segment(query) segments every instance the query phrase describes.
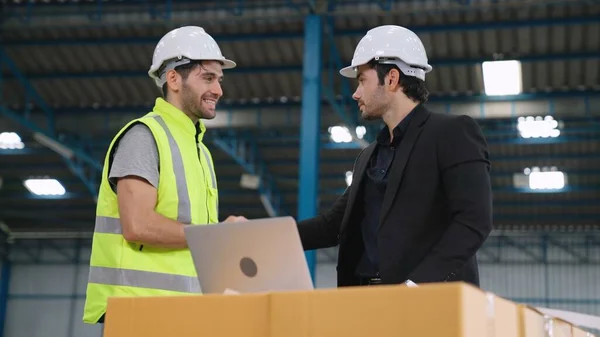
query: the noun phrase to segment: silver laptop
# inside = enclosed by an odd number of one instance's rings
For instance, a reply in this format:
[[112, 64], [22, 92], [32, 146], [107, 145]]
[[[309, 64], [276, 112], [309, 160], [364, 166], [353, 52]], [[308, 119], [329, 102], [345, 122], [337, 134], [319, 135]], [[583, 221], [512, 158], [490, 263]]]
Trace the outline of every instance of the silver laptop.
[[232, 223], [222, 223], [210, 225], [186, 226], [184, 230], [198, 276], [202, 293], [223, 293], [227, 291], [246, 293], [277, 291], [310, 290], [314, 289], [295, 221], [292, 217], [276, 217]]

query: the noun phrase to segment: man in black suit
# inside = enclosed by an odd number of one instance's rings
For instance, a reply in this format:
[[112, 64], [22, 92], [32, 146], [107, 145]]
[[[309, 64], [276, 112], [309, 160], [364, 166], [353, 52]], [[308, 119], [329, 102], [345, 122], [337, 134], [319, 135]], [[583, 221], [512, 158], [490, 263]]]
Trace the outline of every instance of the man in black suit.
[[346, 77], [358, 78], [358, 87], [353, 97], [358, 103], [363, 118], [367, 120], [382, 119], [385, 125], [376, 141], [360, 152], [354, 165], [353, 182], [326, 213], [297, 223], [305, 251], [339, 245], [338, 266], [338, 286], [405, 283], [409, 280], [417, 283], [463, 281], [479, 286], [478, 268], [475, 255], [492, 230], [492, 196], [489, 172], [490, 164], [487, 143], [477, 123], [471, 117], [433, 113], [424, 106], [428, 95], [424, 82], [426, 73], [432, 70], [420, 39], [411, 31], [399, 26], [382, 26], [370, 30], [357, 47], [351, 65], [339, 71]]

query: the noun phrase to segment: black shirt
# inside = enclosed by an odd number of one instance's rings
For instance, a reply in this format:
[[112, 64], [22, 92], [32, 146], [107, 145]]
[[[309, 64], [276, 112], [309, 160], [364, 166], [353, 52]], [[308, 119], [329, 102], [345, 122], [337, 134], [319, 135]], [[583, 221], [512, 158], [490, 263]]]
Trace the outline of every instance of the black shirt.
[[362, 181], [362, 185], [360, 189], [363, 195], [363, 206], [362, 219], [360, 223], [365, 250], [363, 255], [357, 267], [356, 273], [360, 277], [379, 277], [379, 272], [378, 267], [379, 263], [379, 259], [377, 239], [377, 235], [381, 209], [388, 182], [390, 168], [395, 156], [395, 150], [399, 145], [408, 127], [413, 112], [411, 111], [393, 130], [394, 136], [392, 142], [390, 139], [389, 129], [386, 125], [380, 132], [377, 138], [377, 143], [366, 169], [366, 175]]

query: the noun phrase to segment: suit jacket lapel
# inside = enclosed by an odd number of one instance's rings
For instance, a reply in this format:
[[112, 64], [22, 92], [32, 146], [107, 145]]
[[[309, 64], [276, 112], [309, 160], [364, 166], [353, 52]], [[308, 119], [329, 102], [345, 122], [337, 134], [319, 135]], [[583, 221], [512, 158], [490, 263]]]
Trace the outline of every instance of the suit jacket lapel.
[[403, 177], [404, 170], [412, 151], [424, 124], [429, 116], [430, 112], [421, 105], [415, 109], [413, 116], [406, 133], [402, 139], [398, 148], [396, 148], [395, 157], [390, 170], [388, 184], [382, 205], [380, 221], [380, 226], [390, 209]]
[[356, 164], [354, 168], [353, 175], [353, 180], [350, 189], [349, 193], [348, 200], [341, 227], [340, 232], [344, 232], [347, 222], [346, 220], [350, 214], [356, 200], [357, 194], [360, 190], [360, 188], [366, 168], [375, 147], [375, 143], [372, 143], [366, 148], [364, 150]]

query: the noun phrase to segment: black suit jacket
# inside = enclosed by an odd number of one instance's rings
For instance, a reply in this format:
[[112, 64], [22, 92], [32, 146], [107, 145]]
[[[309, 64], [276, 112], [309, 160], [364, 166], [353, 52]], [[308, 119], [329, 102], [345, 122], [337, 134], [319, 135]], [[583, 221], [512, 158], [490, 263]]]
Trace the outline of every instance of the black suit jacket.
[[[475, 254], [492, 230], [492, 196], [489, 172], [490, 164], [487, 144], [482, 132], [475, 120], [467, 116], [448, 115], [431, 112], [420, 104], [414, 111], [414, 115], [392, 163], [388, 185], [382, 206], [378, 237], [380, 263], [379, 267], [382, 283], [387, 284], [401, 283], [408, 279], [418, 283], [456, 281], [463, 281], [479, 286], [478, 270]], [[332, 247], [339, 244], [338, 263], [338, 286], [358, 285], [355, 269], [364, 249], [360, 227], [360, 217], [356, 215], [361, 192], [360, 187], [370, 157], [376, 144], [372, 143], [359, 154], [354, 165], [353, 182], [326, 213], [297, 223], [304, 250]]]

